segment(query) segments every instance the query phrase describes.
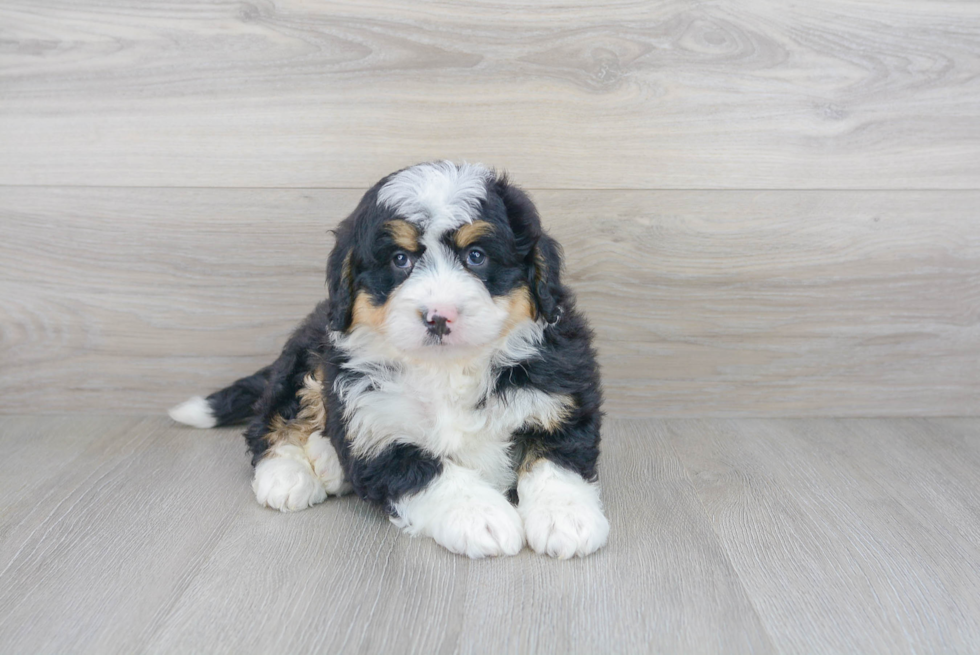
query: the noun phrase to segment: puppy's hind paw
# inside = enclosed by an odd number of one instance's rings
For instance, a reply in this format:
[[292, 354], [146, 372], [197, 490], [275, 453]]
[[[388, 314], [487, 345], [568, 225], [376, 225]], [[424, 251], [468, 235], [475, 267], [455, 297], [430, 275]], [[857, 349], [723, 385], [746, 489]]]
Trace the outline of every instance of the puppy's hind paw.
[[284, 512], [301, 510], [324, 501], [327, 497], [327, 493], [322, 483], [315, 475], [310, 464], [290, 457], [272, 455], [262, 460], [256, 465], [252, 487], [257, 500], [261, 504]]

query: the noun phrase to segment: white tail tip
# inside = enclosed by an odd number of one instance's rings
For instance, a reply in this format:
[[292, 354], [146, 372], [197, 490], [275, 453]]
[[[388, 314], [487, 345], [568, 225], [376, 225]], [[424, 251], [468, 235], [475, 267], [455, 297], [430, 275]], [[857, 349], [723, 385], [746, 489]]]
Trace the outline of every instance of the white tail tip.
[[196, 396], [170, 409], [168, 413], [171, 418], [176, 421], [193, 427], [206, 429], [215, 427], [217, 423], [216, 419], [207, 400], [201, 396]]

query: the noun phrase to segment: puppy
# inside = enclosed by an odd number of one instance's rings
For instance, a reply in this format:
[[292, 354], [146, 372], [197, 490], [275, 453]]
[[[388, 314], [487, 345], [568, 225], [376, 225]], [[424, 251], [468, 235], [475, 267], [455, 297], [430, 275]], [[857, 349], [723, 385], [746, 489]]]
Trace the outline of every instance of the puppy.
[[420, 164], [388, 175], [366, 192], [354, 212], [339, 225], [327, 266], [329, 298], [320, 303], [292, 335], [275, 363], [205, 398], [195, 397], [169, 411], [174, 420], [203, 429], [248, 420], [246, 435], [254, 467], [253, 489], [260, 504], [284, 511], [300, 510], [349, 491], [381, 507], [392, 522], [409, 534], [429, 536], [450, 551], [474, 558], [517, 554], [526, 542], [534, 551], [560, 558], [589, 555], [605, 544], [609, 527], [601, 506], [596, 470], [601, 426], [601, 390], [591, 331], [561, 280], [561, 247], [543, 231], [537, 211], [528, 196], [504, 177], [478, 165], [438, 162]]

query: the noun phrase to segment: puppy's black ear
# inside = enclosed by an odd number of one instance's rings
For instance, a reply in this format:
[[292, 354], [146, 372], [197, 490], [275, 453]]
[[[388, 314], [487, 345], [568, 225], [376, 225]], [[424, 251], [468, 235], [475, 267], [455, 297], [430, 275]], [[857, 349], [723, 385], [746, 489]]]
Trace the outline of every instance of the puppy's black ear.
[[539, 316], [549, 323], [555, 323], [561, 315], [561, 307], [567, 296], [567, 292], [561, 282], [563, 259], [561, 246], [543, 231], [538, 213], [533, 203], [524, 191], [508, 182], [504, 175], [496, 180], [496, 189], [503, 201], [511, 228], [515, 236], [517, 249], [524, 258], [528, 283]]
[[334, 232], [335, 244], [327, 262], [327, 283], [329, 295], [328, 329], [332, 331], [346, 331], [351, 327], [353, 306], [358, 288], [358, 277], [372, 261], [372, 246], [375, 231], [383, 218], [378, 206], [378, 192], [391, 178], [393, 174], [380, 180], [364, 194], [352, 214], [340, 223]]
[[334, 232], [336, 241], [327, 262], [327, 283], [330, 303], [328, 314], [328, 330], [333, 331], [345, 331], [350, 327], [354, 294], [355, 269], [354, 254], [354, 235], [353, 222], [356, 218], [356, 213], [342, 222]]
[[560, 278], [563, 261], [562, 249], [558, 242], [542, 232], [533, 250], [533, 260], [530, 271], [531, 287], [540, 315], [549, 323], [554, 323], [560, 318], [566, 293]]

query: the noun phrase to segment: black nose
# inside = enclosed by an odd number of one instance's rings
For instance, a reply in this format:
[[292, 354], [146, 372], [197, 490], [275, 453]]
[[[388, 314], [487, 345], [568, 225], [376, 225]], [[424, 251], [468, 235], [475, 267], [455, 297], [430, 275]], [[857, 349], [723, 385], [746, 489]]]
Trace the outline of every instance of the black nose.
[[427, 318], [423, 318], [429, 332], [437, 336], [441, 337], [451, 332], [451, 330], [447, 323], [447, 318], [437, 314], [432, 314]]

